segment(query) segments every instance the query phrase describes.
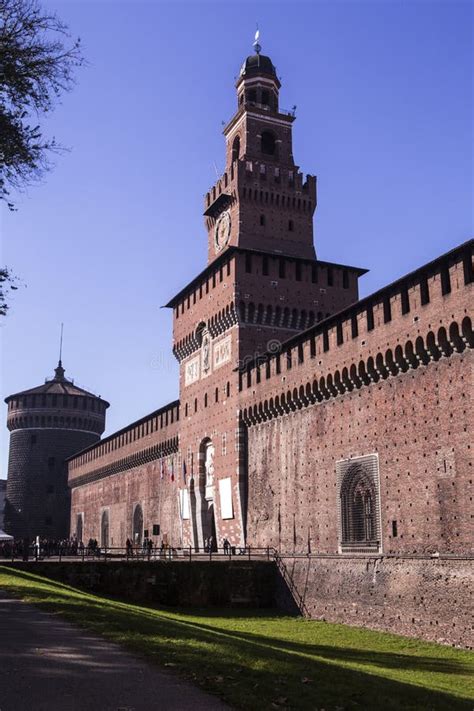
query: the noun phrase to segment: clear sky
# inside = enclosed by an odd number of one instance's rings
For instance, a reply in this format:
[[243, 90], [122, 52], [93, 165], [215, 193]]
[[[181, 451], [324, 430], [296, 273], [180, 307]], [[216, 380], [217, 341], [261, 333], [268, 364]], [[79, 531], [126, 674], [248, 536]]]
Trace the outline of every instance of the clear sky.
[[[282, 80], [281, 107], [298, 106], [294, 129], [294, 157], [304, 172], [317, 174], [319, 203], [315, 218], [315, 242], [319, 258], [367, 267], [372, 271], [361, 280], [361, 295], [365, 295], [473, 236], [472, 2], [410, 1], [250, 2], [72, 1], [47, 2], [82, 40], [89, 65], [78, 72], [78, 84], [48, 121], [47, 130], [71, 150], [57, 159], [55, 170], [18, 200], [18, 212], [1, 214], [2, 262], [8, 264], [27, 286], [15, 293], [9, 316], [1, 321], [2, 353], [2, 396], [36, 385], [52, 375], [57, 360], [60, 323], [65, 322], [63, 359], [67, 376], [109, 400], [108, 433], [177, 397], [177, 365], [171, 353], [171, 311], [159, 308], [206, 265], [206, 238], [203, 220], [203, 195], [224, 167], [222, 124], [236, 110], [234, 79], [245, 56], [250, 53], [255, 27], [259, 22], [263, 52], [270, 55]], [[2, 425], [2, 476], [6, 476], [8, 433]]]

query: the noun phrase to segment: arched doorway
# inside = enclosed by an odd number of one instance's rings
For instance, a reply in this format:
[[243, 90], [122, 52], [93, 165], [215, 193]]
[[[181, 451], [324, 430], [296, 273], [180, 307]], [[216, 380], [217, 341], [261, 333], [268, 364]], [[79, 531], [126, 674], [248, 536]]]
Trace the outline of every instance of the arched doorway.
[[104, 510], [102, 514], [101, 521], [101, 548], [109, 548], [109, 514], [107, 510]]
[[82, 513], [77, 515], [76, 526], [76, 538], [78, 543], [81, 543], [83, 538], [83, 517]]
[[141, 545], [143, 538], [143, 512], [141, 504], [136, 504], [133, 515], [133, 526], [132, 537], [134, 545]]

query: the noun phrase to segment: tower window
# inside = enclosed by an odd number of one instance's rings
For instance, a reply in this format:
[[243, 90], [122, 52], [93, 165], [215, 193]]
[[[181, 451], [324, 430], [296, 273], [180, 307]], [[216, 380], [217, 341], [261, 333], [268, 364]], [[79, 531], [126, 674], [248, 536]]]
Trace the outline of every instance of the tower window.
[[263, 154], [270, 155], [274, 155], [276, 148], [276, 143], [274, 135], [270, 132], [264, 130], [261, 137], [261, 150]]
[[260, 215], [260, 226], [265, 226], [265, 215]]
[[398, 521], [394, 520], [392, 522], [392, 536], [393, 538], [398, 537], [398, 527], [397, 522]]
[[279, 278], [285, 278], [285, 261], [284, 259], [280, 259], [279, 262]]
[[290, 232], [294, 231], [294, 224], [293, 220], [289, 220], [288, 225], [288, 229]]
[[269, 105], [270, 99], [270, 95], [268, 90], [262, 90], [261, 97], [261, 103], [265, 105]]
[[233, 142], [232, 147], [232, 161], [238, 160], [240, 156], [240, 137], [236, 136]]
[[253, 103], [255, 103], [257, 99], [257, 94], [255, 89], [251, 89], [247, 90], [247, 101]]
[[269, 265], [268, 258], [269, 257], [263, 256], [262, 261], [262, 273], [264, 276], [268, 276], [269, 272]]
[[333, 271], [332, 267], [328, 267], [327, 274], [327, 280], [328, 286], [333, 286], [334, 280], [333, 275]]

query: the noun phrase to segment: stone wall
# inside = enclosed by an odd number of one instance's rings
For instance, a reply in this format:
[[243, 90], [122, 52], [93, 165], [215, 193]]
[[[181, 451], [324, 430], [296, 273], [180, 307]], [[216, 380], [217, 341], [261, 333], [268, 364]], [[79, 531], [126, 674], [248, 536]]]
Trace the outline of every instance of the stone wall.
[[[295, 598], [303, 613], [314, 618], [377, 629], [471, 649], [474, 645], [472, 622], [474, 579], [474, 557], [442, 558], [418, 557], [312, 556], [296, 558], [283, 557], [284, 575], [289, 585], [295, 588]], [[285, 600], [289, 599], [284, 585]]]
[[273, 606], [275, 585], [276, 567], [273, 562], [259, 561], [221, 561], [217, 562], [195, 561], [189, 563], [182, 561], [152, 562], [93, 562], [28, 562], [4, 563], [14, 569], [24, 570], [72, 585], [86, 590], [137, 602], [146, 601], [168, 606], [223, 607], [240, 607], [267, 608]]

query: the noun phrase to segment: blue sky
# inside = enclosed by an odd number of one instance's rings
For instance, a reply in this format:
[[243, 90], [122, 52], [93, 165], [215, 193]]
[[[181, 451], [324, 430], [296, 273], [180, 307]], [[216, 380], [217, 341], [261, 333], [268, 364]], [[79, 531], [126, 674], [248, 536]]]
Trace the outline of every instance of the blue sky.
[[[372, 271], [360, 281], [362, 296], [473, 236], [472, 3], [451, 1], [292, 2], [111, 2], [46, 2], [81, 38], [89, 65], [78, 72], [78, 83], [44, 127], [69, 148], [43, 182], [18, 198], [18, 212], [1, 214], [1, 262], [10, 265], [27, 286], [16, 292], [8, 317], [1, 322], [2, 354], [2, 396], [42, 383], [56, 365], [60, 322], [65, 323], [63, 360], [68, 376], [110, 401], [108, 433], [177, 397], [177, 366], [171, 353], [171, 312], [159, 308], [206, 264], [206, 237], [202, 215], [202, 197], [223, 166], [225, 148], [220, 125], [236, 110], [234, 79], [245, 56], [250, 53], [256, 22], [260, 25], [263, 52], [271, 56], [282, 79], [281, 106], [298, 106], [294, 129], [294, 156], [303, 171], [318, 175], [319, 203], [315, 218], [315, 242], [319, 258], [363, 266]], [[6, 476], [8, 433], [2, 426], [2, 476]]]

